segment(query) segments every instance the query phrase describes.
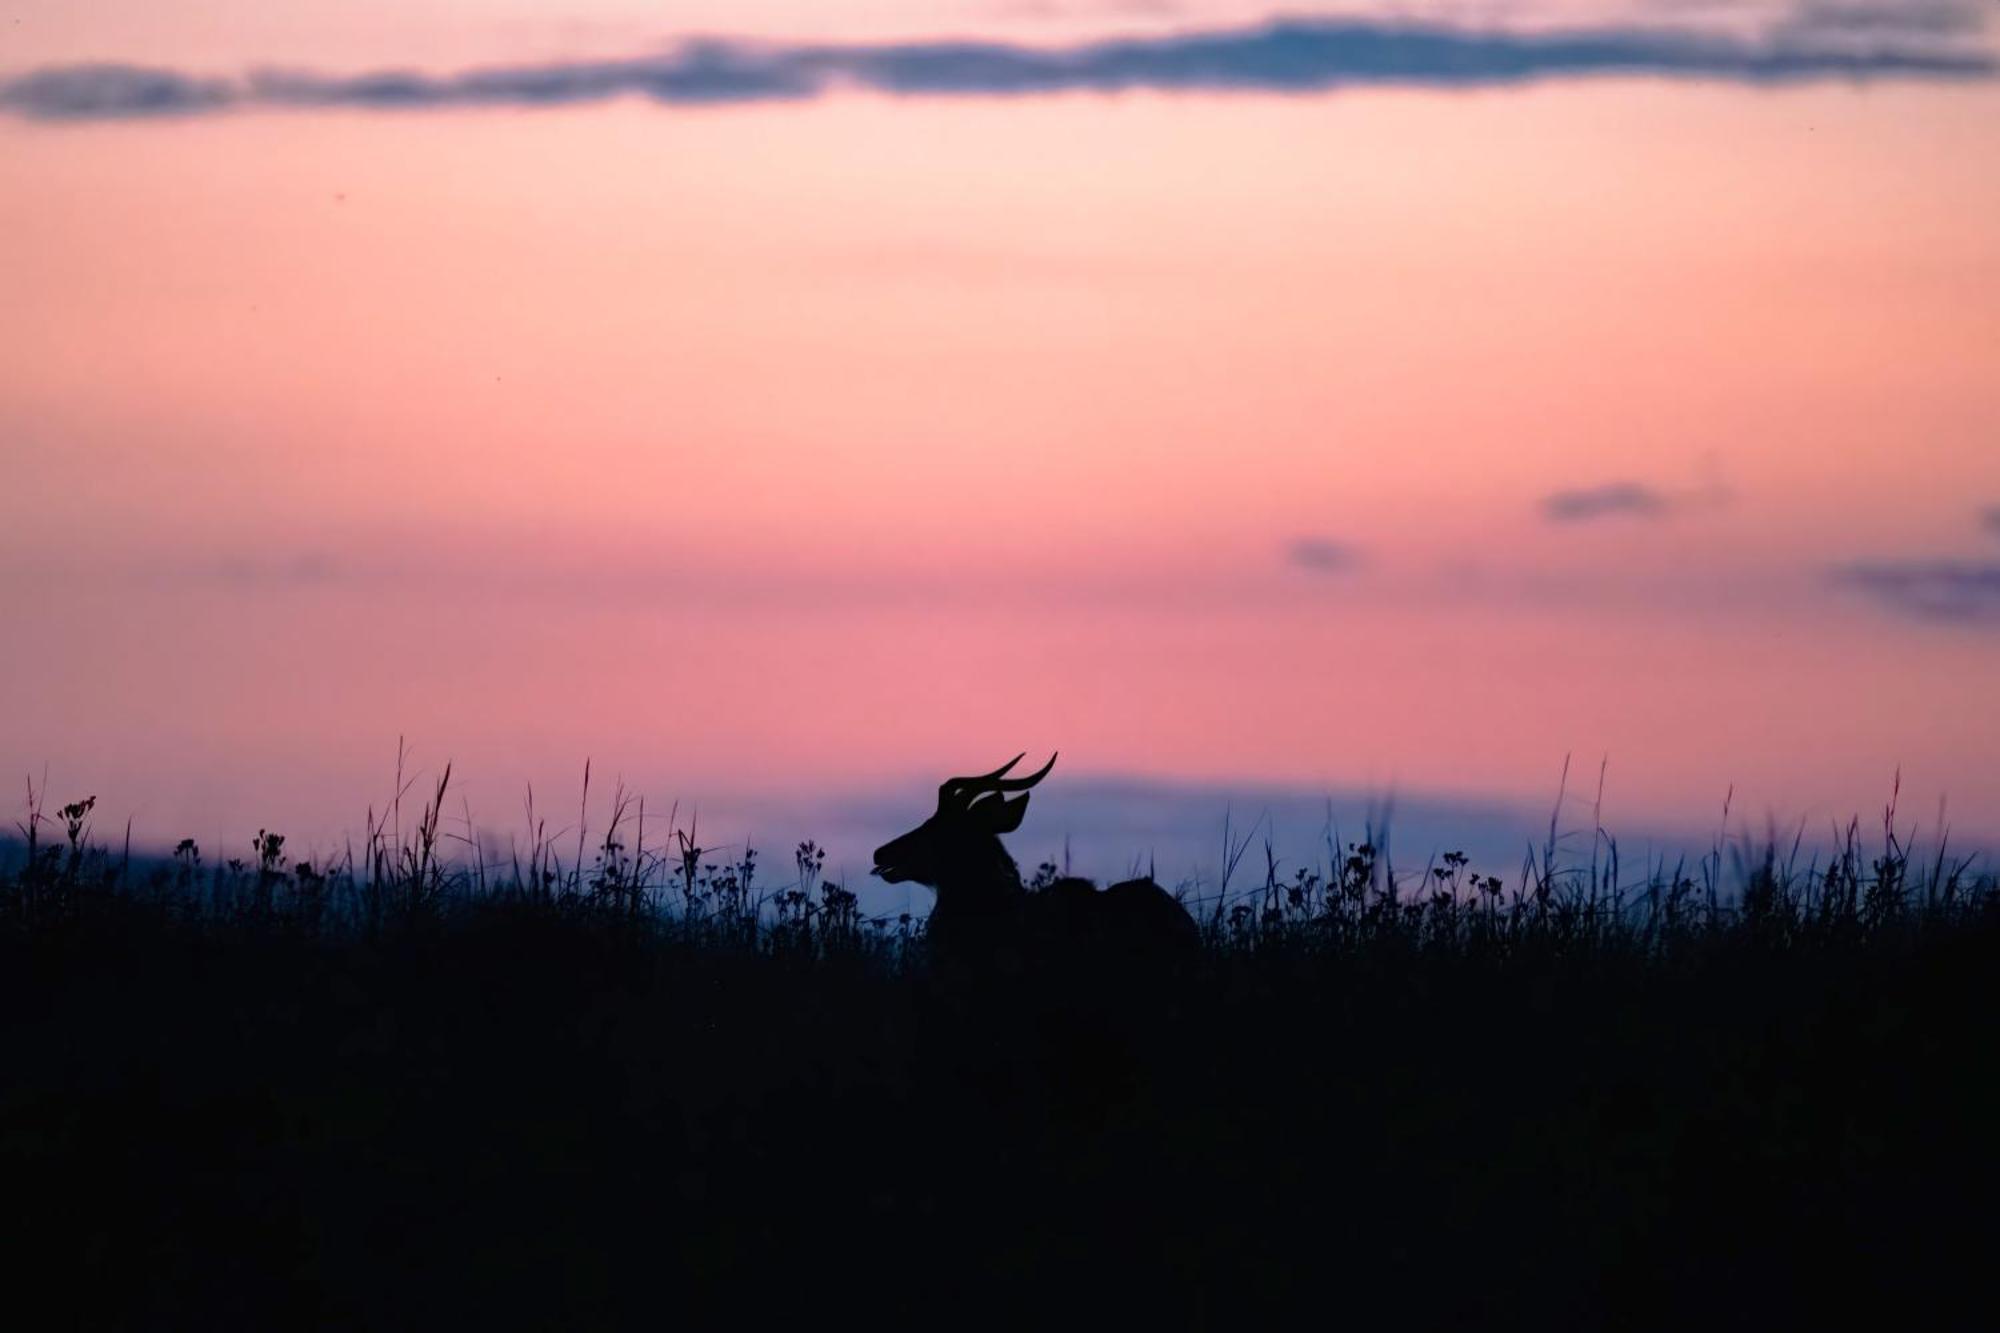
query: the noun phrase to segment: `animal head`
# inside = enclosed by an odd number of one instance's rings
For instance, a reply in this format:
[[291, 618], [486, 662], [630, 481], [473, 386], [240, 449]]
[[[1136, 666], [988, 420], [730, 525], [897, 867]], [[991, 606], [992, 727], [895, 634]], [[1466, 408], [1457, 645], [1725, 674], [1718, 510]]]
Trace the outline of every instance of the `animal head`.
[[1029, 799], [1027, 792], [1052, 770], [1055, 755], [1039, 771], [1024, 777], [1006, 776], [1025, 756], [1021, 755], [992, 772], [974, 777], [953, 777], [940, 786], [937, 812], [918, 827], [876, 849], [873, 874], [889, 882], [913, 881], [935, 888], [966, 868], [993, 864], [996, 854], [1005, 858], [997, 837], [1020, 828]]

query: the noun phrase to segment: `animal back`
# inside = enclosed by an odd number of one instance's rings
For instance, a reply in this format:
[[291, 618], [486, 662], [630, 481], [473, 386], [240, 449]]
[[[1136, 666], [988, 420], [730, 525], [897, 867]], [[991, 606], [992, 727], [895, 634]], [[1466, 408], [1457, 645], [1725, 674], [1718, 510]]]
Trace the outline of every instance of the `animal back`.
[[1199, 929], [1190, 915], [1175, 898], [1149, 877], [1124, 881], [1108, 887], [1102, 895], [1107, 942], [1166, 961], [1192, 960], [1200, 945]]

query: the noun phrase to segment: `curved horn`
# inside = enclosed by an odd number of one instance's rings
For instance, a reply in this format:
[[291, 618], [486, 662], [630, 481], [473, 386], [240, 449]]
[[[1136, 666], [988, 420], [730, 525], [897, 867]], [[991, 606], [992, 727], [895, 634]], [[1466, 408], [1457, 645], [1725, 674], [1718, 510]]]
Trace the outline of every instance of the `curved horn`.
[[955, 777], [949, 778], [940, 786], [941, 793], [955, 788], [966, 787], [985, 790], [986, 784], [1001, 779], [1017, 764], [1025, 757], [1025, 751], [992, 772], [979, 776]]
[[1027, 790], [1040, 782], [1052, 769], [1056, 756], [1052, 754], [1051, 759], [1036, 773], [1023, 777], [1010, 778], [1006, 776], [1025, 756], [1025, 751], [990, 773], [977, 776], [949, 778], [939, 789], [940, 809], [952, 802], [969, 803], [972, 798], [984, 793]]
[[1058, 752], [1052, 752], [1051, 758], [1041, 769], [1026, 777], [1002, 778], [997, 775], [995, 780], [990, 784], [990, 789], [998, 791], [1022, 791], [1033, 787], [1046, 777], [1053, 767]]

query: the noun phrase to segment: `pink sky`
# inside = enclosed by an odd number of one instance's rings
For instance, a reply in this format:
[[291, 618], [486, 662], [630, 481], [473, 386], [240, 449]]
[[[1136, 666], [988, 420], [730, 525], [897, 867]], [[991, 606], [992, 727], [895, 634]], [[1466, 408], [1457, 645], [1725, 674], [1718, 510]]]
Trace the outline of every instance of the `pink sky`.
[[[401, 733], [427, 763], [455, 757], [496, 819], [512, 818], [521, 782], [596, 762], [659, 794], [735, 803], [988, 765], [1024, 748], [1064, 750], [1065, 771], [1544, 800], [1565, 755], [1610, 756], [1619, 813], [1658, 826], [1709, 817], [1732, 782], [1755, 810], [1826, 814], [1878, 806], [1898, 765], [1919, 807], [1947, 792], [1961, 825], [2000, 834], [2000, 537], [1980, 517], [2000, 494], [2000, 96], [1990, 84], [1746, 87], [1598, 78], [1510, 90], [900, 99], [853, 91], [799, 104], [676, 108], [625, 100], [545, 111], [277, 112], [63, 126], [1, 119], [0, 576], [10, 627], [0, 634], [0, 773], [48, 772], [59, 797], [93, 790], [155, 838], [268, 824], [334, 838], [378, 792]], [[1035, 23], [1149, 30], [1250, 17], [1245, 8], [1039, 20], [971, 6], [949, 25], [885, 3], [828, 22], [823, 7], [562, 6], [500, 0], [481, 6], [27, 4], [0, 73], [98, 56], [223, 71], [270, 59], [353, 69], [608, 53], [647, 23], [795, 38], [947, 31], [1052, 41]], [[1962, 576], [1968, 602], [1923, 614], [1925, 579]]]

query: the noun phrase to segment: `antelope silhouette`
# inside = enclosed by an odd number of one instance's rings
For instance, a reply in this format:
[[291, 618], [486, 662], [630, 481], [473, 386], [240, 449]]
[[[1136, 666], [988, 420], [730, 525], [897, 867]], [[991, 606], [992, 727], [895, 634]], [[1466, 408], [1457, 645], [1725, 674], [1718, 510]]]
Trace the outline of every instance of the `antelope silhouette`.
[[1199, 929], [1179, 903], [1151, 879], [1126, 880], [1101, 891], [1089, 880], [1066, 877], [1039, 891], [1029, 892], [999, 837], [1021, 827], [1032, 789], [1052, 771], [1055, 755], [1038, 771], [1023, 777], [1007, 776], [1026, 755], [1020, 755], [988, 774], [949, 778], [940, 786], [937, 811], [918, 827], [875, 850], [873, 874], [890, 883], [912, 881], [931, 887], [937, 896], [928, 929], [933, 960], [946, 967], [1041, 971], [1060, 966], [1104, 974], [1175, 966], [1194, 956], [1199, 944]]

